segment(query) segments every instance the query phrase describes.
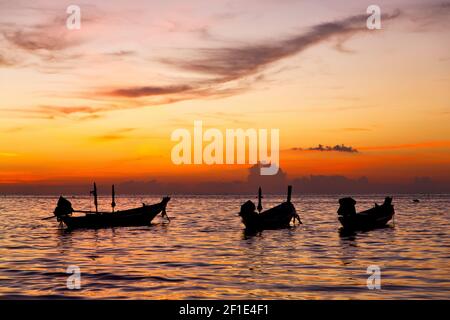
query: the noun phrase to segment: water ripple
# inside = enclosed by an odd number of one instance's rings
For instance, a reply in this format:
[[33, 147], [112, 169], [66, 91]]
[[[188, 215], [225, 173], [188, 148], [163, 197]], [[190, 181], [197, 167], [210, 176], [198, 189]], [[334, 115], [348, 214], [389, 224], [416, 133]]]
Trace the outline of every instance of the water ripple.
[[[80, 299], [101, 298], [124, 299], [200, 299], [207, 298], [230, 299], [369, 299], [389, 298], [450, 299], [449, 211], [450, 195], [403, 195], [394, 198], [397, 213], [395, 226], [363, 233], [344, 234], [340, 232], [336, 214], [338, 196], [304, 196], [292, 199], [302, 217], [303, 225], [283, 230], [271, 230], [253, 235], [245, 234], [237, 214], [240, 204], [247, 198], [238, 196], [182, 196], [174, 197], [169, 205], [168, 214], [175, 219], [169, 225], [156, 218], [153, 226], [94, 230], [81, 230], [70, 232], [60, 229], [56, 222], [38, 220], [51, 214], [56, 201], [56, 197], [0, 197], [0, 298], [5, 299], [43, 298], [48, 299], [73, 298]], [[369, 290], [366, 285], [369, 265], [378, 265], [381, 269], [381, 290]], [[81, 290], [67, 289], [67, 266], [77, 265], [81, 271]], [[158, 197], [119, 197], [116, 202], [123, 208], [135, 206], [143, 201], [149, 203], [159, 201]], [[374, 201], [382, 202], [382, 195], [356, 197], [360, 208], [372, 206]], [[75, 208], [90, 208], [89, 197], [78, 197], [71, 199]], [[263, 200], [266, 207], [277, 204], [285, 197], [268, 196]], [[110, 198], [100, 198], [100, 206], [107, 211]], [[411, 203], [413, 198], [421, 198], [421, 204]]]

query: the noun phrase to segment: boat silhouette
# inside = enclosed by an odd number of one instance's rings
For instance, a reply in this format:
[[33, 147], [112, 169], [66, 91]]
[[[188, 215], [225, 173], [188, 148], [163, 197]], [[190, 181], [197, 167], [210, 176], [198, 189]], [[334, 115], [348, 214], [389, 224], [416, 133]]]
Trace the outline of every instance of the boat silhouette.
[[[262, 208], [261, 198], [262, 200], [261, 188], [259, 188], [258, 197], [258, 206], [256, 207], [254, 203], [249, 200], [242, 205], [239, 213], [246, 228], [246, 230], [256, 230], [258, 231], [266, 229], [277, 229], [289, 227], [292, 220], [295, 224], [296, 219], [300, 224], [302, 223], [299, 216], [296, 212], [295, 206], [291, 203], [291, 198], [292, 186], [288, 186], [288, 192], [287, 201], [265, 211], [261, 212]], [[257, 208], [259, 212], [255, 212]]]
[[[68, 229], [89, 228], [95, 229], [113, 227], [136, 226], [141, 226], [150, 225], [153, 219], [160, 213], [170, 221], [170, 220], [166, 213], [167, 204], [170, 200], [170, 197], [164, 197], [161, 202], [150, 205], [142, 204], [142, 207], [133, 208], [125, 210], [113, 211], [116, 205], [114, 187], [112, 189], [112, 212], [98, 212], [97, 190], [95, 182], [94, 184], [94, 190], [90, 192], [94, 197], [95, 211], [74, 210], [69, 200], [60, 195], [57, 205], [54, 211], [54, 216], [59, 221], [65, 224]], [[73, 213], [84, 213], [84, 216], [74, 216]]]
[[338, 218], [344, 229], [349, 230], [369, 230], [384, 227], [394, 216], [395, 212], [394, 207], [392, 204], [392, 197], [386, 197], [384, 203], [381, 205], [376, 204], [373, 208], [357, 213], [355, 208], [356, 202], [352, 197], [339, 199], [340, 206], [337, 212], [338, 214]]

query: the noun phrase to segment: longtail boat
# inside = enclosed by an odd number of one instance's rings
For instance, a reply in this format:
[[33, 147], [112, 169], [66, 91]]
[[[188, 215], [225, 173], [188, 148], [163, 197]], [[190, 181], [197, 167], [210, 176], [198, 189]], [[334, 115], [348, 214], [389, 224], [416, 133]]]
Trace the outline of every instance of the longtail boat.
[[384, 203], [381, 205], [376, 204], [373, 208], [357, 213], [355, 208], [356, 202], [353, 198], [347, 197], [339, 200], [340, 207], [337, 212], [338, 214], [338, 218], [344, 229], [349, 230], [369, 230], [386, 226], [387, 223], [394, 217], [395, 213], [394, 207], [392, 204], [392, 197], [386, 197]]
[[[299, 216], [296, 212], [295, 206], [291, 203], [291, 197], [292, 187], [288, 186], [288, 192], [287, 201], [267, 210], [262, 212], [262, 202], [261, 204], [262, 195], [261, 188], [259, 188], [258, 197], [258, 206], [256, 207], [254, 203], [249, 200], [242, 205], [239, 214], [247, 230], [254, 230], [258, 231], [266, 229], [276, 229], [289, 227], [291, 224], [291, 220], [295, 225], [295, 221], [302, 223]], [[258, 212], [255, 212], [257, 208]]]
[[[54, 211], [54, 217], [56, 217], [58, 221], [64, 223], [68, 229], [89, 228], [94, 229], [112, 227], [135, 226], [141, 226], [150, 225], [152, 220], [160, 213], [170, 221], [170, 220], [166, 213], [167, 204], [170, 200], [170, 197], [164, 197], [161, 202], [151, 205], [144, 204], [140, 207], [124, 210], [114, 211], [116, 205], [114, 187], [112, 189], [113, 193], [111, 206], [113, 207], [111, 212], [98, 212], [97, 190], [95, 182], [94, 185], [94, 190], [90, 192], [94, 197], [95, 211], [73, 210], [71, 202], [62, 196], [61, 195], [58, 201], [57, 206]], [[73, 213], [84, 213], [84, 216], [74, 216]]]

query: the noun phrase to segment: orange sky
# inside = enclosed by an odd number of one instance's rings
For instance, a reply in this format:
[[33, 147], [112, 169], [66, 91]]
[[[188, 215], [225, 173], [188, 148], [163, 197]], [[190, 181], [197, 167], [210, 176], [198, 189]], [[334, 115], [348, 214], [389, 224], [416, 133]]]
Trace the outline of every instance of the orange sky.
[[[172, 1], [80, 1], [82, 17], [80, 30], [67, 30], [65, 25], [67, 1], [42, 1], [0, 2], [0, 183], [59, 182], [164, 178], [175, 182], [180, 176], [200, 181], [245, 179], [245, 166], [174, 165], [169, 156], [175, 143], [170, 140], [171, 132], [179, 127], [193, 131], [193, 120], [202, 120], [205, 127], [223, 130], [230, 128], [275, 128], [280, 130], [280, 165], [290, 177], [317, 174], [354, 177], [367, 176], [372, 181], [408, 181], [418, 176], [428, 176], [437, 181], [450, 181], [450, 43], [448, 39], [450, 4], [440, 1], [377, 1], [383, 12], [382, 30], [366, 30], [365, 23], [367, 5], [357, 1], [255, 1]], [[345, 145], [359, 152], [307, 150], [320, 144], [326, 146]]]

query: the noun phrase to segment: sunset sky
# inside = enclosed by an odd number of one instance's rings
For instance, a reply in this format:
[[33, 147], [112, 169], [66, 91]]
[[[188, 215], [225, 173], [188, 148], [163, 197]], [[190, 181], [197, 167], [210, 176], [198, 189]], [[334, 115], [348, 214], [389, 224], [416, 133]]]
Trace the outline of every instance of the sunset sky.
[[[314, 1], [276, 0], [60, 1], [0, 1], [0, 184], [74, 182], [100, 180], [154, 179], [233, 180], [245, 179], [246, 166], [224, 165], [173, 165], [170, 158], [171, 150], [175, 143], [170, 140], [171, 132], [178, 128], [193, 129], [193, 120], [202, 120], [204, 125], [222, 130], [237, 128], [280, 128], [280, 165], [290, 177], [321, 174], [354, 177], [366, 176], [372, 181], [409, 181], [417, 177], [430, 177], [436, 181], [450, 181], [450, 1]], [[366, 29], [367, 7], [372, 4], [380, 6], [383, 15], [381, 31]], [[81, 7], [81, 30], [66, 29], [67, 8], [71, 3]], [[341, 150], [321, 151], [316, 148], [319, 144], [326, 146], [345, 145], [359, 152]]]

